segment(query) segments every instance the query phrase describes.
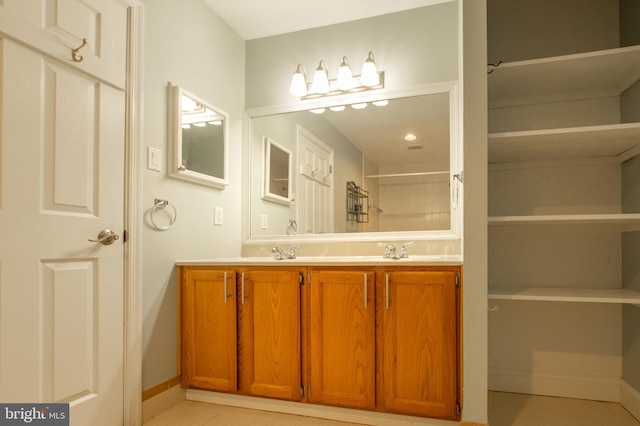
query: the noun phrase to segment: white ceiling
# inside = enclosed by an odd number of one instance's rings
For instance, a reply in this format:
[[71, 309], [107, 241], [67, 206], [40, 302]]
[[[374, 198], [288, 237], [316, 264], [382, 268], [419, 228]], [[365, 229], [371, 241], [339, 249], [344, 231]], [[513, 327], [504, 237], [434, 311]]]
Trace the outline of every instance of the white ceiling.
[[411, 9], [446, 2], [451, 0], [267, 0], [202, 0], [221, 18], [232, 28], [246, 40], [265, 37], [344, 22]]

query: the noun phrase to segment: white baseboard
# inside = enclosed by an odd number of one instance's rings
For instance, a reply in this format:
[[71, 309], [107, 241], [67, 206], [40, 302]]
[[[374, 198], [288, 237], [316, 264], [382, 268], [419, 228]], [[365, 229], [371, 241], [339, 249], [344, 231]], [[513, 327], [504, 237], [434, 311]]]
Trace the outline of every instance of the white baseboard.
[[460, 422], [427, 418], [358, 410], [296, 402], [221, 393], [192, 389], [187, 389], [186, 394], [187, 400], [252, 409], [284, 413], [303, 416], [347, 422], [368, 425], [395, 426], [413, 426], [418, 425], [441, 426], [459, 426]]
[[640, 421], [640, 392], [623, 380], [621, 384], [621, 395], [620, 402], [634, 417]]
[[543, 373], [533, 371], [517, 370], [489, 369], [489, 390], [530, 394], [616, 402], [621, 402], [621, 379], [610, 377], [566, 375]]

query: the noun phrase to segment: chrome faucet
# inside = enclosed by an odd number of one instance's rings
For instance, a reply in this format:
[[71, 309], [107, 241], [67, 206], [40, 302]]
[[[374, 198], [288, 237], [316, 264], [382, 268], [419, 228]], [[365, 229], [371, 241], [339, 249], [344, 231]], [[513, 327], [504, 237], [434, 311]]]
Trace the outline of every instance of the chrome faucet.
[[405, 242], [407, 243], [403, 243], [400, 250], [399, 255], [400, 258], [408, 258], [408, 251], [406, 247], [409, 245], [414, 244], [414, 242]]
[[384, 247], [385, 248], [383, 256], [384, 259], [398, 258], [398, 253], [396, 248], [394, 245], [390, 245], [383, 243], [376, 244], [380, 247]]
[[382, 243], [378, 243], [378, 246], [384, 246], [385, 250], [382, 258], [389, 259], [393, 259], [395, 260], [404, 258], [408, 258], [408, 251], [406, 247], [414, 242], [408, 242], [401, 245], [401, 250], [400, 248], [399, 252], [395, 245], [388, 244]]
[[287, 251], [285, 251], [277, 246], [273, 246], [269, 249], [274, 253], [274, 260], [283, 260], [290, 259], [288, 260], [296, 259], [296, 255], [295, 250], [296, 247], [300, 247], [298, 245], [290, 247]]
[[277, 260], [282, 260], [286, 259], [286, 253], [280, 248], [276, 246], [272, 246], [270, 249], [274, 254], [274, 259]]

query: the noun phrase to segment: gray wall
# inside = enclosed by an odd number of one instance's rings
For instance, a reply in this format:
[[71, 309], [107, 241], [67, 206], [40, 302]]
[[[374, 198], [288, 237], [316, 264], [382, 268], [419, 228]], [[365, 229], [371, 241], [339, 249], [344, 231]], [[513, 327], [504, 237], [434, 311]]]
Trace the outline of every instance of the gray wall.
[[619, 47], [619, 0], [582, 0], [536, 1], [488, 0], [488, 63], [496, 63], [501, 60], [507, 62], [547, 57]]
[[[174, 264], [176, 260], [239, 256], [241, 236], [240, 228], [242, 117], [244, 106], [244, 41], [222, 21], [200, 0], [145, 0], [144, 114], [144, 147], [154, 147], [162, 150], [162, 172], [147, 170], [144, 158], [143, 201], [146, 225], [143, 230], [143, 350], [142, 385], [144, 390], [177, 375], [177, 285]], [[230, 117], [229, 185], [224, 191], [168, 177], [166, 161], [168, 149], [167, 134], [167, 85], [168, 81], [183, 87], [193, 94], [226, 111]], [[149, 227], [148, 212], [155, 197], [166, 199], [177, 208], [178, 218], [174, 226], [162, 232]], [[215, 205], [224, 208], [224, 222], [222, 226], [213, 226], [213, 212]]]

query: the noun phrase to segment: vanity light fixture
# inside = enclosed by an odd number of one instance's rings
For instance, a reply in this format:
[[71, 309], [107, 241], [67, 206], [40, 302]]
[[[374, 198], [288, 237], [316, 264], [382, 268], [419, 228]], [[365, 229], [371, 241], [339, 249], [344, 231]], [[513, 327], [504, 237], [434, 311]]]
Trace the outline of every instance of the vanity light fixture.
[[343, 56], [336, 79], [329, 79], [329, 73], [324, 61], [321, 59], [315, 71], [311, 84], [306, 83], [306, 72], [302, 63], [298, 65], [292, 76], [289, 89], [289, 93], [302, 99], [302, 100], [311, 99], [327, 96], [341, 95], [369, 90], [384, 88], [384, 72], [378, 72], [372, 51], [370, 51], [363, 65], [361, 75], [357, 76], [353, 75], [347, 56]]
[[316, 114], [320, 114], [324, 113], [325, 109], [326, 108], [316, 108], [318, 109], [314, 109], [308, 110], [312, 113]]
[[384, 106], [388, 105], [389, 101], [387, 100], [381, 100], [377, 101], [373, 101], [372, 104], [375, 106]]
[[351, 107], [354, 109], [363, 109], [367, 107], [367, 103], [357, 103], [355, 104], [351, 104]]
[[330, 110], [335, 112], [339, 112], [345, 110], [345, 106], [343, 105], [339, 105], [341, 106], [335, 106], [329, 107]]
[[196, 122], [192, 123], [194, 126], [199, 127], [206, 127], [206, 122]]

